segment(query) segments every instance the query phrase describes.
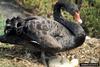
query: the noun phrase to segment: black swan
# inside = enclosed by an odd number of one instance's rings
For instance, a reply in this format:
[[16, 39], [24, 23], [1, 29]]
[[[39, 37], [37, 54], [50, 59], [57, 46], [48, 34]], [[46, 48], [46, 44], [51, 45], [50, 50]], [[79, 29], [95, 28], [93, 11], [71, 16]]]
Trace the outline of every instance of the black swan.
[[32, 43], [36, 43], [36, 45], [33, 44], [33, 46], [35, 46], [42, 52], [47, 52], [54, 53], [62, 51], [64, 51], [75, 48], [83, 44], [84, 40], [85, 40], [85, 36], [86, 36], [84, 31], [80, 24], [79, 24], [75, 22], [68, 21], [63, 18], [61, 14], [61, 9], [62, 7], [72, 15], [75, 17], [76, 21], [81, 22], [80, 19], [79, 15], [79, 11], [76, 5], [74, 4], [63, 3], [57, 2], [54, 7], [54, 11], [53, 16], [54, 14], [54, 20], [49, 19], [42, 17], [38, 16], [34, 16], [30, 17], [24, 19], [20, 17], [15, 17], [11, 19], [7, 19], [6, 24], [6, 26], [5, 33], [8, 34], [12, 32], [13, 32], [12, 35], [13, 33], [14, 35], [14, 30], [17, 35], [21, 35], [25, 37], [29, 37], [30, 39], [29, 41]]

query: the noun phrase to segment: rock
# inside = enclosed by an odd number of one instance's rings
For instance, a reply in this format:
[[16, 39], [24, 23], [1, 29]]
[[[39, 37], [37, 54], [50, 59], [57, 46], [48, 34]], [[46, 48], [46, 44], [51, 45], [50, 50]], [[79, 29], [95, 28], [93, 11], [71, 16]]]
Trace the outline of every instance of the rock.
[[70, 62], [70, 60], [67, 59], [69, 58], [67, 58], [63, 56], [64, 57], [60, 57], [54, 58], [49, 60], [49, 66], [52, 67], [79, 67], [79, 63], [78, 59], [73, 58]]

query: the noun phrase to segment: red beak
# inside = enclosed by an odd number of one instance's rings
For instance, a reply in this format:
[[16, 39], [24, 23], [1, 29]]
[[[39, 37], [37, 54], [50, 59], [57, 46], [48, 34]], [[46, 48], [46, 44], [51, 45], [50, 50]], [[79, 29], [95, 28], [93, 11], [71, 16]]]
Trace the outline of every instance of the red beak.
[[81, 24], [82, 22], [81, 18], [80, 17], [80, 12], [78, 11], [79, 12], [75, 12], [74, 18], [77, 23]]

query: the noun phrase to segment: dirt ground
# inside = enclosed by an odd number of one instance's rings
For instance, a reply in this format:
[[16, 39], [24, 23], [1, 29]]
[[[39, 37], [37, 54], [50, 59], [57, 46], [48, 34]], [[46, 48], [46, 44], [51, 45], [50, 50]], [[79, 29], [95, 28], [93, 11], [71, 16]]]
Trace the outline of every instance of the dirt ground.
[[[0, 67], [3, 67], [1, 66], [5, 64], [7, 65], [3, 66], [4, 67], [10, 67], [8, 66], [13, 67], [44, 67], [42, 63], [41, 62], [40, 53], [38, 52], [34, 52], [32, 48], [31, 49], [28, 47], [19, 46], [13, 45], [7, 44], [9, 45], [2, 43], [0, 43]], [[56, 55], [56, 57], [60, 56], [64, 56], [66, 57], [65, 61], [66, 60], [68, 59], [69, 61], [73, 59], [73, 57], [78, 59], [79, 61], [79, 63], [100, 63], [100, 39], [92, 38], [88, 39], [86, 39], [85, 43], [81, 46], [72, 50], [71, 50], [64, 52], [61, 53]]]

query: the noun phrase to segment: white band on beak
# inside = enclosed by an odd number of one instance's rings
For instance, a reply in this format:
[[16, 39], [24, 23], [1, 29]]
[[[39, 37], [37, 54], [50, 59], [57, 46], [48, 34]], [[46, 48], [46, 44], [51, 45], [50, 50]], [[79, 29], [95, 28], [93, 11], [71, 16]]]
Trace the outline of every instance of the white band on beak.
[[80, 19], [77, 21], [81, 24], [82, 24], [82, 20]]

